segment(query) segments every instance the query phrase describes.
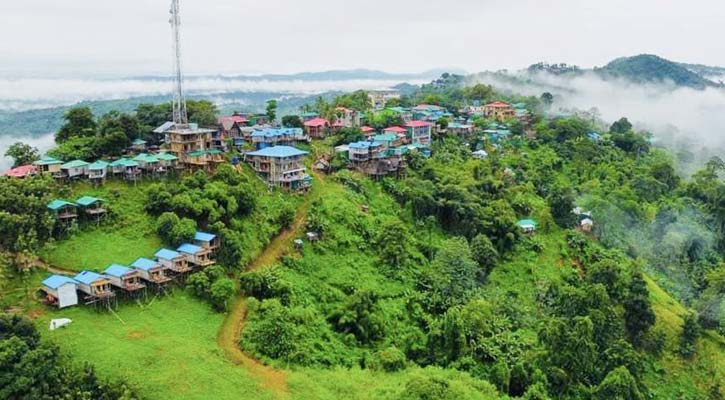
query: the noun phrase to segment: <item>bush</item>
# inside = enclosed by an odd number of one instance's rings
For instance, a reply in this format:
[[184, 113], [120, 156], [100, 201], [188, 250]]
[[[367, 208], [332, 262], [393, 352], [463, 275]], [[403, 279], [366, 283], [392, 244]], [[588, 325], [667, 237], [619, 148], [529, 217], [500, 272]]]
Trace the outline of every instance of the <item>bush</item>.
[[393, 345], [374, 354], [373, 359], [370, 364], [371, 369], [382, 370], [388, 372], [393, 372], [401, 370], [406, 367], [406, 357], [404, 353]]

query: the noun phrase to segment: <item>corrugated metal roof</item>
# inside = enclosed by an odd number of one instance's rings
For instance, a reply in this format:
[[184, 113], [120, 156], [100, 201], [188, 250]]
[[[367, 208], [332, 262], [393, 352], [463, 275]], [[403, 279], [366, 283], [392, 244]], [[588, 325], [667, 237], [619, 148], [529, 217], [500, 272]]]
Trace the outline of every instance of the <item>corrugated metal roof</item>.
[[83, 196], [76, 201], [76, 204], [86, 207], [91, 205], [97, 202], [101, 202], [103, 200], [94, 197], [88, 196]]
[[122, 158], [112, 162], [110, 165], [112, 167], [122, 166], [125, 167], [138, 167], [139, 164], [135, 161], [124, 158]]
[[36, 165], [50, 165], [63, 164], [63, 161], [58, 160], [52, 157], [46, 157], [42, 159], [34, 162], [33, 164]]
[[48, 208], [52, 210], [58, 210], [67, 206], [70, 206], [75, 207], [76, 205], [72, 203], [65, 201], [66, 200], [55, 199], [48, 204], [47, 207]]
[[147, 271], [151, 269], [155, 268], [159, 266], [159, 263], [153, 260], [145, 258], [139, 258], [130, 265], [133, 267], [142, 270]]
[[65, 169], [72, 168], [79, 168], [86, 167], [90, 164], [89, 163], [82, 160], [73, 160], [62, 165], [61, 168]]
[[195, 245], [186, 243], [187, 244], [183, 244], [177, 248], [177, 251], [183, 253], [192, 255], [197, 253], [198, 252], [203, 250], [204, 249], [200, 247]]
[[299, 156], [308, 154], [308, 152], [301, 150], [291, 146], [273, 146], [258, 151], [247, 153], [248, 155], [255, 156], [273, 157], [278, 158], [286, 157]]
[[216, 238], [215, 234], [206, 233], [206, 232], [197, 231], [195, 234], [195, 240], [200, 241], [210, 242]]
[[116, 264], [111, 264], [104, 272], [104, 274], [115, 277], [119, 277], [119, 278], [134, 271], [130, 268], [122, 265]]
[[78, 283], [73, 279], [69, 277], [60, 275], [51, 275], [51, 276], [42, 281], [42, 285], [54, 290], [66, 284], [72, 284], [74, 285]]
[[75, 276], [74, 279], [79, 282], [87, 285], [91, 284], [96, 281], [103, 278], [100, 274], [90, 271], [82, 271]]
[[163, 124], [159, 127], [153, 130], [155, 131], [152, 132], [157, 133], [164, 133], [170, 129], [175, 126], [175, 123], [170, 121]]
[[109, 165], [109, 163], [105, 161], [99, 160], [98, 160], [88, 166], [89, 170], [101, 170], [106, 169]]
[[165, 153], [159, 153], [154, 156], [159, 160], [166, 161], [173, 161], [178, 160], [178, 157], [170, 153], [163, 152]]
[[174, 259], [182, 256], [181, 254], [173, 250], [165, 249], [161, 249], [155, 253], [155, 257], [159, 259], [173, 260]]

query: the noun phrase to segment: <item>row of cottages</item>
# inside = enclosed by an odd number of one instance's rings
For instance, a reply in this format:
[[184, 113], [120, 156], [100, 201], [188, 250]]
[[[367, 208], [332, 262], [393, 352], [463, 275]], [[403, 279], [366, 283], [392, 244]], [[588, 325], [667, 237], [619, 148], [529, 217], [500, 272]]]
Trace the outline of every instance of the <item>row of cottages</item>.
[[[266, 128], [268, 129], [257, 130], [251, 134], [251, 139], [254, 147], [258, 150], [279, 145], [290, 145], [302, 142], [309, 142], [309, 137], [302, 128]], [[239, 146], [240, 144], [235, 138], [235, 145]]]
[[56, 199], [47, 204], [47, 208], [53, 212], [57, 220], [61, 222], [70, 222], [77, 219], [79, 214], [78, 211], [79, 209], [91, 218], [95, 220], [100, 220], [107, 212], [103, 205], [104, 200], [89, 196], [83, 196], [73, 203], [60, 199]]
[[291, 146], [274, 146], [251, 152], [245, 153], [245, 160], [268, 184], [281, 187], [288, 190], [301, 190], [309, 188], [311, 181], [311, 177], [307, 174], [303, 161], [308, 152], [296, 148]]
[[218, 236], [204, 232], [196, 232], [193, 244], [184, 244], [176, 250], [160, 249], [155, 255], [156, 259], [138, 258], [129, 266], [113, 264], [106, 268], [102, 274], [90, 271], [83, 271], [72, 277], [53, 275], [42, 281], [41, 289], [46, 295], [45, 304], [55, 305], [60, 308], [64, 308], [78, 304], [78, 291], [82, 294], [86, 303], [90, 303], [110, 299], [117, 296], [113, 289], [121, 290], [129, 294], [134, 294], [147, 287], [146, 282], [160, 287], [173, 280], [173, 276], [185, 274], [192, 271], [195, 267], [202, 269], [215, 263], [212, 254], [219, 247]]

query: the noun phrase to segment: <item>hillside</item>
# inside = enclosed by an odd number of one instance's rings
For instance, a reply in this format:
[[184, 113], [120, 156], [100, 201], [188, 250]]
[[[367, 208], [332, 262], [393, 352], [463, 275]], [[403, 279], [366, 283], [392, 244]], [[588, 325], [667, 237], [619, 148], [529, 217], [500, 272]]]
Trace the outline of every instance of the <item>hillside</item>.
[[594, 70], [604, 77], [612, 77], [623, 78], [636, 83], [664, 83], [671, 82], [678, 86], [682, 86], [697, 89], [703, 89], [707, 87], [715, 87], [719, 85], [707, 79], [701, 75], [679, 64], [654, 55], [641, 54], [636, 56], [620, 58], [612, 61], [603, 67]]

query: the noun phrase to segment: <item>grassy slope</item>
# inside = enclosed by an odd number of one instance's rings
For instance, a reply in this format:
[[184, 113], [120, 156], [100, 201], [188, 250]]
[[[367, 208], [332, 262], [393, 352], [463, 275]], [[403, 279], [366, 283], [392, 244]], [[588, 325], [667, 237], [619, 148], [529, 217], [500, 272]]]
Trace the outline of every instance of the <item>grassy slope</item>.
[[[43, 316], [39, 325], [46, 338], [58, 344], [77, 360], [92, 362], [101, 376], [124, 378], [139, 389], [142, 395], [152, 400], [173, 398], [194, 399], [237, 399], [242, 397], [260, 399], [268, 399], [273, 397], [258, 386], [245, 370], [226, 360], [216, 344], [217, 330], [223, 321], [223, 315], [214, 312], [205, 304], [179, 291], [173, 295], [143, 307], [131, 304], [120, 306], [116, 314], [96, 312], [86, 307], [77, 307], [61, 311], [53, 311]], [[54, 317], [69, 317], [74, 321], [68, 328], [52, 332], [44, 328], [48, 320]]]
[[46, 246], [40, 255], [46, 262], [66, 269], [77, 270], [89, 269], [99, 271], [104, 269], [112, 263], [127, 264], [142, 256], [150, 256], [161, 247], [161, 242], [155, 232], [155, 219], [144, 213], [145, 190], [151, 182], [141, 182], [134, 186], [122, 181], [110, 180], [105, 185], [95, 188], [86, 183], [77, 183], [66, 187], [68, 191], [59, 193], [58, 197], [73, 200], [85, 195], [102, 198], [107, 201], [107, 207], [114, 215], [109, 215], [110, 221], [97, 227], [89, 226], [67, 238]]

